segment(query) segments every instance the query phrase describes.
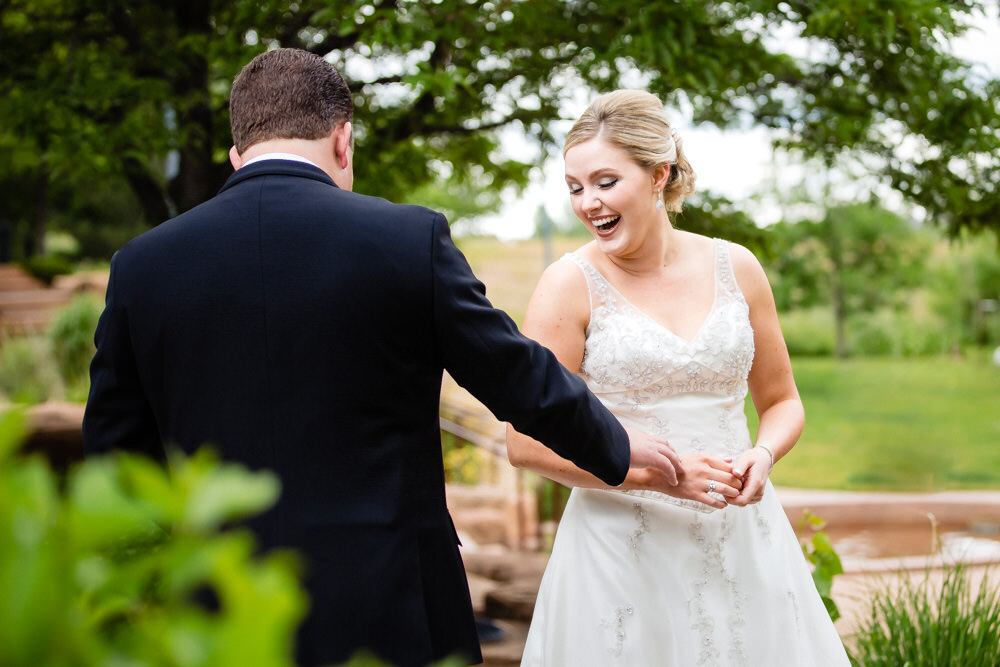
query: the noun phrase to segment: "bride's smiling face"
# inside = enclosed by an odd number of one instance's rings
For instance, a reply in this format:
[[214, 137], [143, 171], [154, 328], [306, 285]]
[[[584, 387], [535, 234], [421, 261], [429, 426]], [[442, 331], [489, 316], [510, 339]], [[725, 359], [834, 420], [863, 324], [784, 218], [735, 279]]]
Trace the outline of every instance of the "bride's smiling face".
[[653, 175], [637, 163], [622, 149], [609, 143], [599, 136], [573, 146], [565, 153], [565, 176], [574, 212], [593, 235], [601, 251], [610, 255], [630, 255], [638, 251], [651, 231], [663, 225], [664, 217], [662, 212], [655, 208], [656, 194]]

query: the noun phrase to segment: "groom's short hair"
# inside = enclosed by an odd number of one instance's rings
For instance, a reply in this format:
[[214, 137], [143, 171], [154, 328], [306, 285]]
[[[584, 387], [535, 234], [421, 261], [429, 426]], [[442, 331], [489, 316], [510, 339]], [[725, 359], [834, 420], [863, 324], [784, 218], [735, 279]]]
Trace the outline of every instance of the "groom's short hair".
[[328, 136], [338, 124], [353, 121], [353, 104], [350, 92], [341, 74], [329, 63], [322, 58], [304, 50], [283, 48], [266, 52], [258, 56], [245, 66], [234, 81], [230, 98], [230, 114], [232, 135], [237, 152], [242, 154], [248, 147], [263, 141], [278, 139], [318, 139]]

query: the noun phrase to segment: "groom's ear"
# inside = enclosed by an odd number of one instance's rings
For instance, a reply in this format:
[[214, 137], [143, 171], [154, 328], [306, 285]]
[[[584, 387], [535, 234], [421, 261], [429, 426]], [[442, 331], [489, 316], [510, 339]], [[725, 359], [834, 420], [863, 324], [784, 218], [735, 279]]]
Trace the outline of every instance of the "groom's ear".
[[238, 170], [242, 165], [243, 161], [236, 148], [235, 145], [230, 148], [229, 153], [229, 158], [234, 170]]
[[351, 122], [345, 122], [334, 129], [334, 156], [338, 167], [343, 170], [347, 169], [352, 159], [353, 143], [353, 128]]

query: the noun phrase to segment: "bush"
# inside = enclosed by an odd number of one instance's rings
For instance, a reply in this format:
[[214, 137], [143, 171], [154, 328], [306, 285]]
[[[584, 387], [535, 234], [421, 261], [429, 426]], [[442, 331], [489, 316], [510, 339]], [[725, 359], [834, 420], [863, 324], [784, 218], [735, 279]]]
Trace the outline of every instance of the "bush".
[[96, 351], [94, 344], [94, 335], [98, 321], [102, 311], [102, 303], [98, 298], [90, 295], [82, 295], [75, 297], [71, 304], [58, 313], [48, 332], [53, 354], [60, 374], [71, 398], [82, 400], [86, 399], [90, 363]]
[[886, 356], [893, 355], [896, 351], [896, 339], [898, 335], [898, 320], [888, 311], [883, 310], [872, 313], [867, 313], [853, 318], [848, 327], [848, 347], [852, 354], [862, 356]]
[[[188, 458], [173, 454], [168, 469], [147, 459], [126, 455], [85, 461], [61, 483], [42, 459], [16, 456], [21, 416], [10, 413], [0, 418], [0, 600], [0, 665], [291, 665], [295, 629], [305, 612], [306, 598], [297, 577], [298, 565], [288, 553], [273, 553], [258, 559], [249, 532], [221, 529], [227, 522], [252, 515], [271, 505], [279, 494], [275, 476], [220, 463], [206, 450]], [[211, 591], [220, 604], [213, 613], [192, 601], [198, 593]]]
[[947, 351], [948, 337], [944, 323], [937, 317], [925, 314], [919, 315], [913, 312], [898, 312], [887, 309], [881, 309], [872, 313], [856, 316], [847, 323], [848, 346], [852, 355], [861, 356], [924, 356], [941, 354]]
[[831, 309], [827, 307], [815, 307], [807, 309], [790, 311], [782, 314], [780, 318], [782, 331], [790, 354], [800, 356], [828, 356], [834, 354], [835, 344], [835, 326]]
[[1000, 643], [1000, 591], [984, 576], [978, 591], [974, 592], [967, 574], [960, 564], [946, 568], [940, 591], [932, 584], [929, 571], [922, 582], [915, 584], [904, 578], [902, 584], [895, 588], [885, 585], [873, 596], [870, 614], [856, 633], [852, 658], [857, 664], [869, 667], [906, 665], [910, 667], [996, 665]]
[[58, 374], [49, 354], [48, 346], [43, 339], [29, 338], [17, 338], [4, 341], [0, 347], [0, 390], [10, 400], [17, 403], [40, 403], [58, 393], [60, 382]]
[[810, 564], [813, 581], [828, 613], [832, 621], [838, 620], [841, 615], [838, 607], [832, 597], [832, 587], [834, 578], [838, 575], [843, 573], [842, 563], [828, 536], [823, 530], [825, 523], [820, 517], [807, 510], [803, 513], [801, 528], [807, 525], [814, 532], [809, 540], [801, 540], [800, 545], [807, 560]]
[[42, 282], [47, 285], [51, 285], [55, 277], [72, 273], [74, 270], [74, 265], [71, 260], [61, 255], [44, 255], [34, 257], [24, 260], [21, 264], [25, 271]]

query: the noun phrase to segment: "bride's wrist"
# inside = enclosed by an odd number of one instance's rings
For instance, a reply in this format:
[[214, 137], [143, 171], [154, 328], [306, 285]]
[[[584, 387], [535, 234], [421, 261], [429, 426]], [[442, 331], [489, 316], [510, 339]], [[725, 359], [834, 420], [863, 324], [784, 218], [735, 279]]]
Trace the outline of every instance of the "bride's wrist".
[[774, 465], [774, 455], [773, 451], [770, 446], [765, 443], [759, 442], [755, 445], [755, 449], [762, 450], [766, 453], [768, 464], [768, 476], [773, 469]]
[[650, 469], [644, 468], [637, 468], [630, 471], [622, 487], [626, 490], [649, 490], [653, 484], [653, 477]]

